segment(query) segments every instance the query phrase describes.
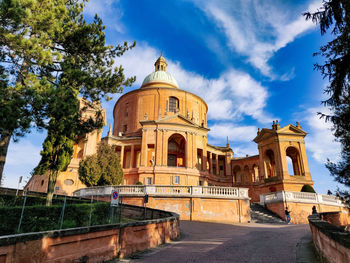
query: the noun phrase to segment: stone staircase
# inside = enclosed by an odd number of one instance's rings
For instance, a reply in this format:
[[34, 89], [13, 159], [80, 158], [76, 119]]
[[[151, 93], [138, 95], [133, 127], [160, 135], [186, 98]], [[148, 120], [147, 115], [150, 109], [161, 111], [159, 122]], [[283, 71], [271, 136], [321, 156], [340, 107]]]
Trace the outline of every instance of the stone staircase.
[[257, 203], [252, 203], [250, 204], [251, 222], [257, 223], [261, 223], [280, 224], [285, 224], [285, 220], [284, 222], [279, 216], [272, 212], [268, 210], [259, 204]]

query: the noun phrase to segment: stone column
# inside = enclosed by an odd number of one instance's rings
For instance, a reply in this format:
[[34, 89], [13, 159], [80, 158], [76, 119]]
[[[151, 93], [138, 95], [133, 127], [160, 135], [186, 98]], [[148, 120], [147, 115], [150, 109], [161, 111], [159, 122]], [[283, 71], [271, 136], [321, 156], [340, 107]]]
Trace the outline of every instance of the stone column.
[[276, 148], [276, 157], [275, 155], [276, 170], [277, 176], [281, 179], [287, 178], [289, 177], [288, 168], [286, 157], [286, 152], [284, 151], [281, 143], [278, 143], [277, 147]]
[[197, 139], [195, 134], [193, 132], [192, 134], [192, 148], [193, 146], [192, 151], [192, 167], [195, 168], [197, 167], [197, 148], [196, 139]]
[[204, 135], [202, 140], [203, 146], [203, 152], [202, 157], [203, 167], [203, 171], [208, 171], [207, 166], [207, 141], [205, 136]]
[[146, 167], [147, 165], [147, 130], [143, 129], [142, 136], [141, 153], [141, 164], [140, 166]]
[[168, 152], [168, 141], [167, 143], [168, 137], [168, 131], [166, 130], [164, 130], [162, 134], [162, 164], [163, 166], [167, 166]]
[[307, 160], [306, 155], [305, 146], [304, 142], [298, 142], [298, 146], [300, 162], [300, 171], [301, 175], [308, 176], [310, 175]]
[[131, 145], [131, 149], [130, 160], [129, 168], [133, 168], [134, 160], [134, 145]]
[[159, 129], [157, 129], [156, 134], [156, 138], [155, 155], [156, 157], [155, 164], [158, 166], [162, 165], [162, 160], [163, 142], [163, 130]]
[[120, 154], [121, 164], [122, 168], [124, 168], [124, 148], [126, 147], [122, 146], [121, 147], [121, 156]]
[[260, 146], [258, 147], [259, 151], [259, 168], [260, 166], [259, 173], [259, 179], [261, 182], [261, 179], [265, 179], [266, 177], [266, 171], [264, 161], [263, 151], [262, 146]]
[[212, 174], [213, 174], [213, 169], [212, 158], [212, 154], [213, 153], [209, 152], [209, 173]]
[[225, 166], [226, 176], [231, 176], [231, 170], [232, 172], [231, 165], [231, 156], [228, 152], [228, 154], [226, 154], [225, 159]]
[[186, 168], [192, 168], [191, 155], [191, 148], [190, 133], [188, 132], [186, 132], [186, 149], [185, 153], [186, 159]]
[[220, 175], [219, 158], [218, 160], [219, 155], [217, 153], [216, 155], [216, 175]]

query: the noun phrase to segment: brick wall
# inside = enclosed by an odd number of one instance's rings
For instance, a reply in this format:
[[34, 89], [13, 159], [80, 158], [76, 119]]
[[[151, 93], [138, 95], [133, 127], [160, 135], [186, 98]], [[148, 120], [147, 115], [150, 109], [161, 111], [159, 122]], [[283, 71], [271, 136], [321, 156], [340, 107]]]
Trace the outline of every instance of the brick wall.
[[314, 244], [321, 256], [331, 263], [346, 263], [350, 262], [350, 232], [345, 231], [321, 219], [317, 216], [310, 216], [308, 218]]
[[[147, 217], [158, 217], [158, 219], [148, 220], [129, 223], [84, 227], [71, 229], [50, 231], [7, 236], [0, 237], [0, 263], [50, 262], [101, 262], [112, 259], [116, 257], [123, 257], [132, 253], [148, 249], [169, 241], [178, 238], [180, 233], [178, 215], [163, 211], [152, 209], [148, 209]], [[129, 206], [122, 209], [135, 216], [142, 214], [143, 209], [139, 207], [132, 208]]]

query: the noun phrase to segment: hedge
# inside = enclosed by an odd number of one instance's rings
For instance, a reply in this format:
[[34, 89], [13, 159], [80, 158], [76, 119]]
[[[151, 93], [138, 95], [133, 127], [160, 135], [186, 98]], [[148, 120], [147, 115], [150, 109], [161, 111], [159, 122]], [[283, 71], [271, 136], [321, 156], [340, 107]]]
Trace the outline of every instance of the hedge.
[[316, 193], [314, 189], [311, 185], [304, 185], [301, 190], [301, 192], [303, 192]]
[[[60, 225], [59, 221], [62, 209], [62, 205], [53, 205], [49, 207], [43, 206], [25, 206], [21, 227], [19, 232], [17, 230], [20, 218], [22, 207], [0, 207], [0, 235], [7, 235], [11, 234], [43, 231], [59, 229]], [[67, 228], [81, 227], [89, 225], [89, 216], [91, 207], [90, 204], [67, 204], [64, 213], [64, 219], [62, 229]], [[92, 203], [91, 225], [98, 225], [111, 223], [110, 220], [110, 204], [103, 202]], [[117, 222], [119, 211], [115, 208], [115, 222]]]
[[[16, 196], [18, 197], [11, 195], [1, 195], [0, 193], [0, 207], [6, 206], [4, 207], [23, 206], [24, 196]], [[26, 206], [45, 205], [46, 201], [46, 197], [31, 196], [27, 196], [26, 202]], [[67, 199], [67, 203], [71, 204], [88, 203], [91, 201], [89, 200], [83, 199], [79, 199], [75, 197], [68, 197]], [[64, 201], [64, 197], [54, 197], [53, 200], [52, 204], [55, 205], [63, 205]]]

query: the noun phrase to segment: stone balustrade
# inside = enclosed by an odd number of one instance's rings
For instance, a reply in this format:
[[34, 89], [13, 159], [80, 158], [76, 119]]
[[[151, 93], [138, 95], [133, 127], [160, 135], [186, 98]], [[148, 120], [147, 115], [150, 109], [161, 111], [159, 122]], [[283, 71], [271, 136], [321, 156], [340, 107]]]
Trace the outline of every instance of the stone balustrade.
[[260, 195], [260, 204], [262, 205], [280, 202], [306, 203], [316, 204], [320, 204], [336, 206], [344, 206], [344, 205], [340, 199], [335, 196], [329, 195], [324, 195], [313, 193], [302, 192], [298, 192], [280, 191], [281, 192], [277, 192]]
[[145, 195], [156, 196], [185, 196], [208, 197], [222, 198], [237, 199], [249, 199], [248, 192], [248, 188], [225, 187], [211, 186], [174, 186], [152, 185], [138, 186], [140, 185], [126, 185], [124, 186], [106, 186], [92, 187], [80, 189], [74, 192], [73, 195], [77, 197], [98, 196], [103, 196], [110, 195], [112, 191], [118, 191], [120, 196], [141, 196]]

